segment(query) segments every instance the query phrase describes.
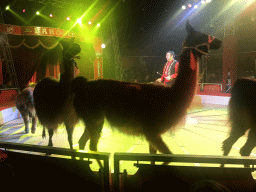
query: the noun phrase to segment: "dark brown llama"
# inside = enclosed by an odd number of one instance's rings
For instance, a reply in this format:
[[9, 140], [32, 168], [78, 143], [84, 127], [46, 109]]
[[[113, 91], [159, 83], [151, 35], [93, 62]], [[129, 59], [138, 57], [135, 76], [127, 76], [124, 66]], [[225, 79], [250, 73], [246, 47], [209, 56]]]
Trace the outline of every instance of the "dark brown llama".
[[33, 134], [36, 132], [37, 121], [37, 117], [34, 105], [33, 93], [36, 83], [31, 83], [17, 95], [16, 100], [16, 107], [19, 111], [22, 116], [24, 122], [25, 128], [25, 133], [29, 133], [29, 129], [30, 119], [32, 120], [31, 131]]
[[[70, 149], [73, 149], [73, 145], [72, 140], [73, 130], [75, 126], [79, 120], [74, 109], [73, 104], [73, 93], [71, 93], [71, 83], [74, 78], [74, 68], [75, 63], [73, 57], [78, 54], [81, 50], [79, 45], [75, 43], [71, 42], [67, 44], [62, 41], [63, 49], [63, 70], [61, 73], [60, 82], [51, 77], [47, 77], [38, 82], [35, 88], [34, 93], [34, 99], [36, 112], [39, 120], [43, 127], [48, 129], [49, 137], [49, 141], [48, 146], [53, 147], [52, 138], [53, 134], [57, 129], [60, 124], [64, 123], [68, 134], [68, 138]], [[45, 135], [43, 133], [43, 138]]]
[[256, 131], [255, 127], [256, 123], [256, 97], [255, 99], [256, 91], [256, 80], [249, 78], [242, 78], [237, 80], [232, 88], [230, 100], [228, 106], [229, 120], [231, 124], [231, 128], [229, 137], [224, 141], [222, 148], [224, 153], [224, 157], [228, 155], [233, 145], [240, 137], [244, 135], [247, 130], [249, 130], [247, 141], [244, 146], [240, 150], [241, 156], [249, 156], [251, 152], [256, 145]]
[[105, 118], [110, 123], [112, 127], [127, 134], [134, 135], [143, 135], [149, 143], [149, 147], [150, 153], [154, 154], [158, 151], [165, 154], [172, 154], [160, 136], [168, 130], [173, 128], [184, 116], [193, 99], [197, 83], [197, 75], [198, 71], [197, 63], [202, 54], [207, 54], [210, 48], [217, 49], [222, 45], [220, 41], [209, 36], [193, 30], [188, 21], [186, 27], [188, 35], [184, 42], [183, 49], [180, 59], [179, 73], [174, 84], [170, 87], [166, 87], [152, 84], [144, 84], [123, 82], [115, 80], [99, 79], [101, 80], [89, 81], [83, 77], [78, 77], [73, 80], [72, 84], [72, 88], [75, 94], [74, 103], [75, 108], [78, 115], [85, 123], [85, 130], [79, 141], [79, 147], [82, 151], [90, 138], [90, 150], [97, 151], [97, 146], [101, 133]]

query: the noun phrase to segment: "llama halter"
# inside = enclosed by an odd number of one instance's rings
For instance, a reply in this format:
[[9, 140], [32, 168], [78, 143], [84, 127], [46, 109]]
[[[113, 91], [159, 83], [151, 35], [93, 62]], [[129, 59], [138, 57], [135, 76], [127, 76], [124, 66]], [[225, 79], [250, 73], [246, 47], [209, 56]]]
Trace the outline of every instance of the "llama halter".
[[[209, 53], [210, 47], [210, 43], [216, 38], [214, 37], [213, 37], [209, 35], [208, 36], [208, 43], [203, 43], [195, 46], [189, 47], [184, 47], [184, 49], [194, 49], [200, 53], [204, 55], [207, 55]], [[199, 49], [199, 47], [201, 47], [202, 46], [207, 46], [207, 50], [209, 51], [205, 52]]]

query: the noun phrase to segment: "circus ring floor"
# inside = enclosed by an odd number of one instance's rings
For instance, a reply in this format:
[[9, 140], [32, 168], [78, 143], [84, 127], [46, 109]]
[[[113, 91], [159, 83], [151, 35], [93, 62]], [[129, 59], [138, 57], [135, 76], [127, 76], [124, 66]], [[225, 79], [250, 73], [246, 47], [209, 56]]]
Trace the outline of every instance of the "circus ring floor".
[[[222, 154], [221, 146], [223, 141], [227, 138], [229, 131], [229, 124], [227, 120], [227, 107], [226, 103], [218, 104], [214, 104], [210, 103], [203, 103], [203, 106], [199, 109], [194, 109], [188, 112], [185, 124], [181, 125], [173, 132], [168, 132], [161, 136], [170, 149], [175, 154], [209, 155], [216, 155], [221, 156]], [[113, 161], [113, 154], [116, 152], [141, 153], [148, 153], [148, 143], [144, 138], [138, 137], [128, 136], [113, 130], [106, 124], [105, 124], [103, 129], [101, 138], [98, 145], [98, 150], [101, 152], [108, 152], [112, 154], [110, 167], [113, 169], [114, 166]], [[0, 130], [0, 141], [6, 142], [30, 144], [47, 146], [48, 142], [48, 135], [44, 140], [42, 137], [42, 127], [39, 123], [35, 134], [24, 134], [24, 126], [22, 118], [19, 118], [8, 122], [3, 125]], [[67, 139], [67, 134], [64, 126], [61, 126], [53, 137], [53, 143], [54, 147], [70, 148]], [[73, 137], [74, 149], [78, 149], [78, 141], [83, 132], [84, 127], [81, 121], [75, 128]], [[240, 156], [239, 151], [246, 141], [247, 137], [245, 135], [238, 140], [234, 145], [230, 153], [230, 156]], [[132, 164], [136, 163], [131, 161], [125, 162], [125, 161], [120, 164], [120, 170], [126, 169], [128, 174], [134, 174], [138, 169]], [[194, 163], [175, 163], [180, 165], [199, 166], [207, 166], [209, 165]], [[91, 166], [92, 171], [97, 171], [99, 168], [97, 163], [94, 160]], [[251, 157], [256, 156], [256, 148], [251, 152]], [[84, 151], [89, 151], [88, 142]], [[256, 172], [251, 173], [255, 179], [256, 177]], [[244, 167], [241, 165], [231, 165], [238, 167]], [[211, 164], [210, 166], [220, 166]]]

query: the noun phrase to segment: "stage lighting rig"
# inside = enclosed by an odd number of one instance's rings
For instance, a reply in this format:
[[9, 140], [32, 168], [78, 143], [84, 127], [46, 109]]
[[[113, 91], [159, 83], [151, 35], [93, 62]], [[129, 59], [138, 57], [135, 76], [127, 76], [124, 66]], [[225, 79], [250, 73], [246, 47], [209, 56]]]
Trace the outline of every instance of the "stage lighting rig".
[[37, 0], [38, 3], [46, 4], [48, 1], [49, 0]]
[[212, 1], [210, 0], [192, 0], [190, 1], [185, 5], [182, 6], [183, 11], [184, 10], [188, 8], [195, 8], [195, 9], [199, 7], [199, 6], [204, 4], [209, 3]]

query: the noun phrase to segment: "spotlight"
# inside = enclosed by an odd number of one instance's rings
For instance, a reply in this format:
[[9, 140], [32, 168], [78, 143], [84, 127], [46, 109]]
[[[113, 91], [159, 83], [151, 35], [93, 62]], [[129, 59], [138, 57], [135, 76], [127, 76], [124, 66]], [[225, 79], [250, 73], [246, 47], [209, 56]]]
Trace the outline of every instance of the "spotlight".
[[80, 18], [79, 18], [77, 20], [77, 24], [78, 22], [81, 26], [82, 23], [82, 19]]
[[100, 24], [100, 23], [98, 23], [97, 25], [99, 28]]
[[106, 47], [105, 44], [101, 44], [101, 48], [105, 48]]
[[207, 3], [211, 2], [211, 0], [206, 0]]
[[186, 8], [185, 4], [184, 6], [183, 4], [182, 9], [185, 10]]
[[53, 15], [51, 14], [49, 14], [49, 17], [53, 17]]
[[41, 13], [38, 11], [37, 10], [36, 15], [39, 15]]
[[8, 6], [6, 6], [6, 10], [9, 10], [11, 8]]
[[192, 6], [192, 4], [188, 4], [188, 7], [191, 8]]
[[205, 0], [202, 0], [201, 3], [201, 4], [205, 4], [206, 3]]
[[88, 23], [90, 26], [92, 24], [90, 20]]
[[194, 7], [195, 9], [198, 8], [198, 5], [195, 5]]
[[25, 9], [23, 9], [23, 14], [25, 11]]
[[69, 21], [71, 20], [70, 17], [65, 18]]

